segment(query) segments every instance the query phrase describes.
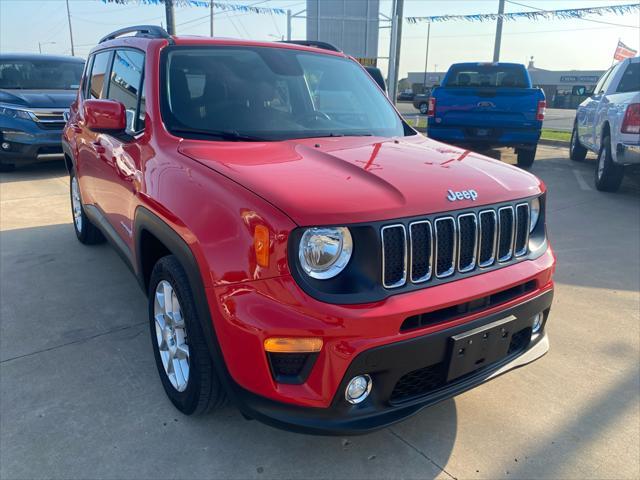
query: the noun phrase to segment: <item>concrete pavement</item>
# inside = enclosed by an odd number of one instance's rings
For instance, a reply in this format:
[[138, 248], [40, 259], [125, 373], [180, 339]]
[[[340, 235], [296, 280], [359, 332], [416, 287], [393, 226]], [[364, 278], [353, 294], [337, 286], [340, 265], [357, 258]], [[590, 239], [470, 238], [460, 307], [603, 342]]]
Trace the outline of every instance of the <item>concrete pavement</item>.
[[[110, 246], [84, 247], [75, 240], [68, 203], [68, 182], [62, 165], [35, 166], [0, 177], [0, 478], [357, 478], [640, 478], [640, 367], [640, 182], [637, 175], [626, 180], [619, 194], [602, 194], [592, 186], [593, 159], [578, 165], [567, 160], [567, 150], [540, 146], [532, 172], [544, 179], [549, 189], [548, 221], [551, 240], [558, 256], [557, 291], [549, 323], [552, 350], [539, 361], [429, 409], [393, 427], [362, 437], [316, 437], [283, 432], [253, 421], [245, 421], [232, 405], [206, 417], [183, 417], [164, 396], [154, 363], [147, 324], [145, 299], [130, 273]], [[505, 153], [505, 160], [514, 163], [513, 155]]]

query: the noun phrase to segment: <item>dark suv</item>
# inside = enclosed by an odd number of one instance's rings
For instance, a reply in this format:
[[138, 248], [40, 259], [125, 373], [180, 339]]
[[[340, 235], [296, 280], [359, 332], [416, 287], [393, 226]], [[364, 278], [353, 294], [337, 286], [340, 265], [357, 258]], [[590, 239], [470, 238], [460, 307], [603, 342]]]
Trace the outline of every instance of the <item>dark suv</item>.
[[60, 139], [69, 107], [75, 98], [84, 66], [84, 60], [74, 57], [28, 54], [0, 54], [0, 168], [5, 171], [13, 168], [15, 164], [52, 160], [61, 160], [63, 156]]

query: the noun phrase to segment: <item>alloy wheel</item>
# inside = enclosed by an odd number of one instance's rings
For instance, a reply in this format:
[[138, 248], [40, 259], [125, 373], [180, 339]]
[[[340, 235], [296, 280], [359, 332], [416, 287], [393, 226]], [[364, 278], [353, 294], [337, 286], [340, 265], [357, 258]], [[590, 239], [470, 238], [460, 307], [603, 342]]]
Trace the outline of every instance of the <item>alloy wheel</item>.
[[165, 373], [172, 385], [177, 391], [182, 392], [187, 388], [190, 369], [190, 359], [186, 328], [180, 304], [174, 289], [168, 281], [162, 279], [155, 288], [154, 314], [156, 337], [158, 347]]
[[82, 214], [82, 207], [79, 187], [77, 177], [73, 175], [71, 182], [71, 192], [72, 208], [75, 227], [78, 232], [82, 232], [83, 223]]

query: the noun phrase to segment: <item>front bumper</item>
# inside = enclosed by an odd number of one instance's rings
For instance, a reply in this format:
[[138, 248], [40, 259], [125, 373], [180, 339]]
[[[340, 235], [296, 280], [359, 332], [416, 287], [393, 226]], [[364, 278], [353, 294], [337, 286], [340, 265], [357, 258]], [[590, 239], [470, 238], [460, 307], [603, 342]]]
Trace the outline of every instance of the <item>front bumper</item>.
[[[370, 304], [340, 305], [324, 303], [307, 296], [290, 276], [279, 277], [212, 288], [206, 292], [233, 397], [246, 415], [292, 429], [331, 433], [368, 431], [399, 420], [434, 402], [465, 390], [486, 380], [503, 366], [494, 365], [470, 379], [414, 401], [391, 405], [390, 391], [400, 377], [409, 372], [428, 366], [429, 362], [440, 363], [452, 332], [467, 331], [498, 316], [506, 317], [514, 308], [520, 321], [531, 321], [527, 305], [533, 304], [536, 311], [546, 311], [551, 302], [552, 278], [555, 262], [553, 251], [549, 247], [540, 257], [456, 281], [397, 295]], [[276, 336], [322, 337], [324, 345], [305, 381], [300, 384], [288, 384], [274, 381], [263, 345], [264, 339]], [[525, 283], [536, 285], [533, 289], [500, 304], [410, 331], [400, 331], [407, 317], [469, 302]], [[375, 372], [375, 393], [355, 409], [343, 401], [345, 384], [362, 367], [360, 362], [376, 351], [393, 352], [387, 355], [406, 357], [408, 362], [402, 365], [384, 360], [390, 371], [386, 374], [367, 365], [367, 372]], [[536, 358], [544, 353], [546, 341], [537, 336], [522, 356], [507, 359], [506, 369], [514, 368], [525, 358]], [[416, 353], [415, 358], [408, 357], [403, 347], [417, 344]]]
[[[246, 415], [277, 427], [295, 431], [319, 434], [361, 434], [384, 427], [404, 419], [431, 405], [464, 392], [510, 370], [527, 364], [543, 356], [549, 349], [548, 337], [543, 327], [539, 333], [530, 335], [531, 318], [538, 312], [545, 312], [545, 324], [553, 297], [553, 289], [548, 289], [534, 298], [510, 308], [462, 325], [433, 334], [385, 345], [362, 352], [352, 362], [328, 408], [304, 408], [273, 401], [245, 390], [236, 385], [234, 395], [240, 409]], [[426, 372], [442, 365], [446, 371], [449, 355], [448, 351], [449, 339], [453, 336], [513, 315], [513, 331], [528, 332], [528, 337], [518, 343], [518, 347], [501, 360], [449, 382], [426, 382], [422, 392], [399, 399], [394, 397], [394, 391], [408, 373], [417, 378], [416, 372]], [[370, 374], [374, 382], [370, 396], [361, 404], [351, 405], [344, 398], [344, 391], [349, 380], [358, 374]]]
[[11, 128], [4, 128], [0, 127], [0, 142], [10, 144], [8, 149], [0, 147], [0, 160], [4, 163], [29, 163], [56, 160], [60, 160], [64, 158], [61, 141], [62, 135], [62, 130], [54, 129], [43, 129], [34, 124], [33, 127], [26, 130], [19, 130]]
[[618, 143], [616, 149], [616, 163], [625, 165], [636, 164], [640, 164], [640, 144], [632, 144]]

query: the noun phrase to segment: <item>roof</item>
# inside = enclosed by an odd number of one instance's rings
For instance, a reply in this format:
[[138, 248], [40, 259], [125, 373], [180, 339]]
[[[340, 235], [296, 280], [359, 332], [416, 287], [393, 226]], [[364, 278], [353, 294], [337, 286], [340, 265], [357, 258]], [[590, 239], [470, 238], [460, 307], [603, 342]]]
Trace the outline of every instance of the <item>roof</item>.
[[25, 53], [0, 53], [0, 60], [38, 60], [63, 61], [69, 61], [74, 62], [83, 63], [86, 61], [83, 59], [78, 57], [58, 55], [43, 54]]

